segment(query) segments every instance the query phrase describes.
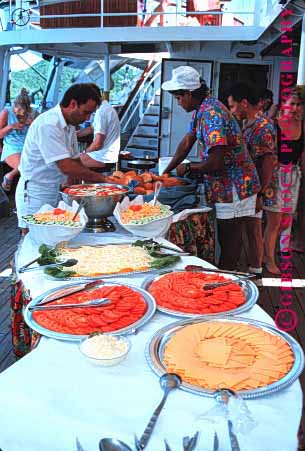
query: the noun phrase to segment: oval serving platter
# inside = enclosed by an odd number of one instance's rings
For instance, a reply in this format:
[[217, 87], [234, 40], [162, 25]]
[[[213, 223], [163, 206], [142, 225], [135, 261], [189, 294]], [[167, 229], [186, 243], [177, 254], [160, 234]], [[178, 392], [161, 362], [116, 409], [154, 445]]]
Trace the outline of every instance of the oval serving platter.
[[[221, 322], [240, 323], [257, 327], [262, 329], [269, 333], [277, 336], [286, 341], [294, 355], [294, 361], [293, 365], [287, 374], [277, 381], [267, 386], [254, 389], [236, 391], [237, 395], [245, 399], [257, 398], [275, 393], [291, 385], [299, 376], [303, 372], [305, 362], [303, 350], [297, 341], [288, 334], [276, 328], [276, 327], [263, 322], [237, 317], [228, 317], [212, 318], [214, 319], [200, 317], [186, 320], [181, 320], [167, 325], [156, 332], [147, 344], [145, 351], [146, 359], [151, 369], [159, 376], [167, 372], [163, 359], [163, 355], [166, 344], [169, 340], [177, 331], [186, 326], [202, 322], [217, 321]], [[181, 385], [182, 390], [198, 395], [210, 397], [215, 397], [216, 390], [206, 389], [183, 382]]]
[[[259, 292], [257, 287], [252, 281], [235, 276], [231, 275], [221, 274], [226, 278], [233, 281], [237, 281], [241, 283], [241, 287], [245, 295], [246, 300], [244, 304], [236, 308], [231, 310], [227, 310], [223, 312], [211, 313], [196, 313], [192, 314], [190, 313], [172, 310], [158, 305], [156, 301], [157, 310], [164, 313], [175, 317], [186, 318], [195, 318], [201, 316], [211, 318], [223, 316], [233, 315], [237, 315], [245, 312], [251, 309], [255, 305], [257, 301], [259, 296]], [[159, 280], [166, 275], [175, 272], [187, 272], [184, 270], [176, 270], [174, 271], [164, 271], [161, 273], [153, 274], [145, 278], [141, 286], [144, 290], [148, 291], [151, 284], [155, 281]], [[199, 271], [202, 273], [212, 275], [213, 272], [204, 273], [204, 271]]]
[[[32, 300], [26, 307], [23, 314], [26, 322], [28, 326], [40, 334], [52, 338], [69, 341], [79, 341], [87, 337], [89, 335], [78, 335], [62, 333], [47, 329], [39, 324], [35, 321], [29, 308], [35, 305], [42, 304], [52, 297], [68, 294], [70, 290], [79, 287], [81, 287], [85, 284], [78, 283], [66, 285], [52, 289]], [[134, 333], [151, 319], [156, 310], [156, 304], [154, 298], [144, 290], [130, 284], [123, 284], [112, 282], [105, 282], [101, 281], [101, 286], [126, 286], [136, 291], [141, 294], [147, 306], [147, 309], [144, 315], [136, 322], [128, 326], [113, 332], [106, 332], [114, 335], [121, 335]]]

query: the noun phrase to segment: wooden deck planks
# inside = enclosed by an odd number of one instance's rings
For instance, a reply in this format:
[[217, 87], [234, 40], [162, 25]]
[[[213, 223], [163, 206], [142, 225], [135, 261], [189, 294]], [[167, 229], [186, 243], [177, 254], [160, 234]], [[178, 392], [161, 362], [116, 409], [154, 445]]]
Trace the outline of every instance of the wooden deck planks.
[[[0, 372], [4, 370], [13, 363], [15, 360], [12, 348], [12, 343], [10, 327], [10, 304], [11, 282], [9, 277], [0, 277]], [[17, 217], [13, 213], [10, 217], [0, 218], [0, 272], [8, 268], [11, 260], [15, 252], [20, 235], [17, 225]]]

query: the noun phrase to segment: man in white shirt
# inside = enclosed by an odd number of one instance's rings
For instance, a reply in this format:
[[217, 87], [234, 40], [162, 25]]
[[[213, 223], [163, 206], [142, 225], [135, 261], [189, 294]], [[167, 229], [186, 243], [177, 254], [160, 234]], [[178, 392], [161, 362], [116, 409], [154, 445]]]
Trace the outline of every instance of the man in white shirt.
[[100, 104], [100, 97], [96, 89], [89, 84], [74, 84], [67, 90], [60, 104], [37, 117], [31, 125], [25, 140], [19, 168], [20, 178], [16, 192], [16, 203], [19, 226], [26, 232], [26, 225], [22, 219], [24, 215], [35, 213], [46, 203], [56, 207], [59, 200], [59, 193], [60, 185], [68, 180], [81, 179], [90, 182], [105, 182], [104, 176], [93, 171], [84, 166], [80, 160], [75, 126], [87, 120]]
[[115, 110], [108, 102], [104, 100], [98, 109], [95, 114], [93, 123], [94, 139], [92, 143], [88, 147], [84, 153], [80, 157], [83, 164], [88, 167], [97, 167], [101, 168], [105, 167], [105, 163], [116, 163], [118, 159], [120, 147], [120, 124], [118, 116]]

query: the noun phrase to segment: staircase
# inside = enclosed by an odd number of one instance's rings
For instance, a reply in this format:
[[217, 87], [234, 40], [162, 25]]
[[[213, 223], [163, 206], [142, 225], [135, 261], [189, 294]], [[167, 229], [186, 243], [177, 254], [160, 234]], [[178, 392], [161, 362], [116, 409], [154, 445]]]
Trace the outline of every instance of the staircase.
[[[157, 63], [152, 68], [147, 75], [139, 88], [137, 95], [129, 106], [121, 120], [121, 129], [123, 134], [129, 133], [129, 138], [123, 150], [131, 153], [133, 159], [142, 159], [156, 161], [158, 160], [159, 129], [160, 109], [160, 88], [161, 64]], [[125, 159], [122, 159], [122, 164]]]
[[149, 103], [143, 115], [130, 138], [125, 148], [129, 152], [137, 159], [146, 158], [144, 159], [158, 160], [158, 145], [159, 125], [160, 103], [160, 94], [156, 93], [153, 98]]

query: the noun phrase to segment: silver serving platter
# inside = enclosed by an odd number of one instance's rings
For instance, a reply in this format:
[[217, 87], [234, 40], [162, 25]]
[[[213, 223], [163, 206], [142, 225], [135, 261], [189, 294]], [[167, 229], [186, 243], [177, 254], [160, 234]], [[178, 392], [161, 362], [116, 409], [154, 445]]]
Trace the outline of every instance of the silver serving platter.
[[45, 274], [44, 275], [45, 278], [51, 281], [70, 281], [85, 282], [102, 279], [100, 278], [107, 279], [121, 277], [135, 276], [149, 273], [153, 272], [157, 272], [159, 270], [155, 269], [151, 268], [151, 269], [129, 272], [118, 273], [108, 274], [101, 274], [97, 276], [78, 276], [72, 277], [58, 278]]
[[[252, 282], [246, 279], [231, 275], [223, 274], [223, 276], [229, 280], [241, 282], [241, 287], [245, 295], [246, 300], [244, 304], [234, 309], [225, 311], [224, 312], [200, 314], [196, 313], [195, 314], [180, 312], [168, 309], [157, 305], [157, 309], [161, 312], [165, 313], [172, 316], [184, 318], [208, 317], [209, 318], [224, 316], [241, 314], [251, 309], [256, 303], [259, 296], [259, 292], [257, 286]], [[151, 284], [155, 281], [159, 280], [167, 274], [174, 272], [187, 272], [184, 270], [177, 270], [173, 271], [164, 271], [160, 273], [146, 277], [141, 286], [144, 289], [148, 291]], [[204, 270], [199, 272], [206, 274], [211, 275], [214, 273], [210, 272], [204, 273]]]
[[[293, 337], [273, 326], [263, 322], [237, 317], [233, 317], [228, 317], [215, 318], [211, 319], [202, 317], [185, 320], [181, 320], [167, 325], [156, 332], [149, 342], [147, 343], [145, 352], [147, 361], [152, 370], [159, 376], [167, 372], [166, 368], [163, 362], [163, 355], [165, 346], [169, 339], [180, 329], [187, 325], [203, 322], [212, 321], [217, 321], [235, 323], [241, 323], [251, 325], [263, 329], [267, 332], [280, 337], [286, 341], [290, 347], [294, 355], [294, 364], [288, 373], [281, 379], [265, 387], [261, 387], [256, 389], [236, 391], [236, 394], [245, 399], [251, 399], [273, 394], [289, 386], [297, 379], [304, 369], [304, 353], [301, 347]], [[210, 389], [204, 389], [200, 387], [183, 382], [181, 386], [182, 390], [198, 395], [210, 397], [215, 397], [215, 391]]]
[[[49, 280], [54, 281], [70, 281], [81, 282], [93, 280], [98, 280], [102, 278], [104, 279], [122, 277], [134, 276], [151, 273], [156, 274], [160, 274], [160, 269], [150, 268], [144, 270], [125, 272], [109, 274], [100, 274], [96, 276], [77, 276], [73, 277], [73, 276], [62, 278], [57, 278], [47, 274], [43, 273], [44, 277]], [[132, 244], [136, 239], [132, 241], [120, 242], [108, 242], [104, 244], [99, 244], [95, 245], [91, 244], [84, 244], [67, 246], [67, 248], [75, 249], [79, 247], [85, 246], [94, 247], [101, 247], [109, 245], [121, 245]], [[73, 270], [73, 266], [67, 269]], [[175, 250], [173, 247], [173, 253]], [[143, 288], [143, 286], [140, 287]]]
[[[81, 287], [85, 284], [76, 283], [78, 284], [73, 284], [65, 285], [59, 288], [54, 288], [39, 296], [34, 299], [28, 304], [23, 313], [26, 322], [30, 328], [42, 335], [52, 338], [69, 341], [79, 341], [87, 337], [87, 335], [78, 335], [61, 333], [47, 329], [40, 325], [35, 321], [29, 308], [32, 306], [42, 303], [55, 295], [57, 296], [69, 293], [72, 288]], [[110, 333], [114, 335], [135, 334], [138, 330], [140, 328], [150, 320], [156, 311], [156, 306], [154, 298], [144, 290], [130, 284], [123, 284], [112, 282], [103, 282], [101, 279], [101, 284], [97, 285], [97, 289], [100, 286], [126, 286], [136, 291], [142, 295], [147, 305], [147, 310], [143, 316], [143, 317], [134, 323], [126, 327]]]
[[[57, 278], [47, 274], [43, 273], [45, 278], [52, 281], [74, 281], [78, 282], [94, 280], [98, 280], [102, 278], [104, 279], [111, 278], [134, 276], [150, 273], [155, 273], [160, 271], [153, 268], [149, 268], [145, 270], [135, 271], [117, 273], [107, 274], [100, 274], [96, 276], [77, 276], [73, 277], [73, 276], [62, 278]], [[134, 241], [128, 241], [126, 242], [108, 242], [104, 244], [93, 245], [91, 244], [80, 244], [79, 246], [75, 245], [68, 246], [68, 248], [75, 249], [79, 247], [85, 246], [94, 247], [101, 247], [109, 245], [121, 245], [132, 244]], [[67, 269], [73, 270], [73, 267]]]

